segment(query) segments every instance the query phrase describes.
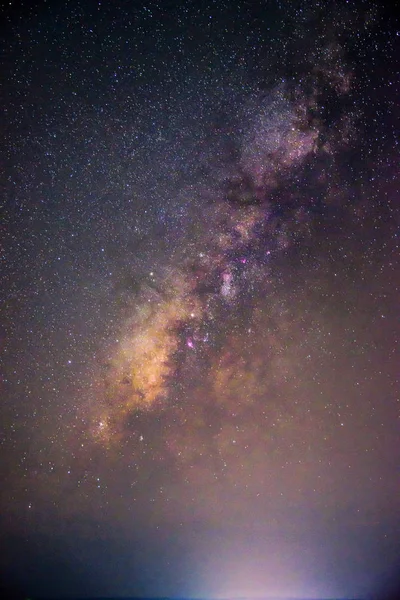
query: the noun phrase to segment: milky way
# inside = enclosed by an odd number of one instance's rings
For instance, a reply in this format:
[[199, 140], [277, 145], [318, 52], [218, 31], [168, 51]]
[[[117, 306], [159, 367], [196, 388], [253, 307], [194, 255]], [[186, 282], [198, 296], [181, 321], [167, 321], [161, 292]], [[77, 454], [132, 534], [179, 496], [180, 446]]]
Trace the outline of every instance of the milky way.
[[[302, 168], [307, 161], [315, 177], [320, 177], [320, 167], [315, 168], [314, 162], [337, 149], [329, 140], [330, 136], [311, 114], [311, 107], [317, 108], [318, 87], [308, 99], [298, 90], [291, 96], [283, 83], [277, 88], [250, 99], [241, 120], [243, 132], [231, 136], [234, 145], [231, 159], [220, 165], [218, 174], [213, 174], [214, 155], [207, 157], [207, 180], [214, 179], [207, 195], [200, 189], [195, 213], [191, 218], [197, 230], [194, 236], [184, 236], [174, 256], [155, 271], [149, 271], [146, 282], [137, 293], [132, 313], [124, 324], [123, 339], [118, 340], [106, 369], [105, 383], [109, 406], [100, 418], [95, 435], [110, 441], [110, 427], [128, 418], [132, 411], [157, 408], [167, 399], [179, 379], [186, 381], [185, 362], [202, 373], [202, 386], [210, 371], [210, 365], [217, 361], [212, 347], [227, 348], [240, 378], [249, 373], [261, 390], [269, 375], [258, 373], [256, 368], [241, 362], [256, 331], [252, 303], [263, 289], [269, 273], [275, 256], [309, 233], [309, 200], [304, 197], [308, 191], [301, 188]], [[217, 381], [226, 379], [232, 367], [220, 359], [217, 379], [211, 385], [209, 402], [218, 404], [222, 392]], [[238, 383], [231, 396], [244, 395], [251, 404], [259, 394]], [[275, 215], [277, 199], [271, 200], [274, 193], [279, 195], [279, 202], [292, 203], [292, 208], [278, 220]], [[236, 340], [231, 352], [230, 320], [236, 316]], [[299, 189], [296, 198], [285, 186], [291, 177]], [[186, 388], [184, 394], [175, 393], [177, 404], [184, 402], [189, 393]], [[267, 300], [262, 310], [267, 314], [271, 314], [267, 293]], [[329, 183], [321, 186], [320, 194], [327, 194]], [[329, 87], [329, 79], [325, 76], [319, 85]], [[266, 338], [264, 353], [268, 352], [271, 342]], [[189, 199], [193, 194], [193, 185], [186, 192]], [[198, 215], [199, 204], [203, 200], [204, 206]], [[263, 389], [264, 403], [269, 390]], [[243, 310], [249, 314], [243, 320]]]
[[25, 550], [34, 567], [21, 581], [43, 594], [54, 553], [70, 567], [57, 584], [58, 565], [49, 589], [55, 593], [174, 595], [362, 595], [378, 582], [394, 555], [394, 538], [398, 525], [398, 354], [398, 151], [395, 127], [396, 65], [394, 61], [396, 36], [383, 11], [371, 5], [246, 5], [109, 6], [74, 2], [70, 7], [28, 8], [25, 20], [10, 9], [5, 18], [10, 28], [2, 147], [7, 165], [1, 180], [5, 191], [3, 317], [4, 376], [2, 509], [9, 557], [1, 564], [10, 578], [25, 571], [21, 557]]

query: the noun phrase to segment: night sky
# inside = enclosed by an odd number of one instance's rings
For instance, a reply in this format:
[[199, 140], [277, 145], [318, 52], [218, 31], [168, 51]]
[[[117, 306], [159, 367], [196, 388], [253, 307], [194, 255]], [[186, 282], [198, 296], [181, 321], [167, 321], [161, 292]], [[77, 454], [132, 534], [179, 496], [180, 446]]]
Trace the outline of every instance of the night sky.
[[31, 2], [4, 4], [1, 15], [1, 289], [0, 522], [2, 543], [0, 565], [4, 580], [33, 594], [230, 597], [234, 596], [361, 597], [372, 591], [392, 572], [400, 553], [400, 393], [399, 370], [400, 203], [399, 102], [400, 26], [383, 3], [273, 0], [153, 2], [76, 0]]

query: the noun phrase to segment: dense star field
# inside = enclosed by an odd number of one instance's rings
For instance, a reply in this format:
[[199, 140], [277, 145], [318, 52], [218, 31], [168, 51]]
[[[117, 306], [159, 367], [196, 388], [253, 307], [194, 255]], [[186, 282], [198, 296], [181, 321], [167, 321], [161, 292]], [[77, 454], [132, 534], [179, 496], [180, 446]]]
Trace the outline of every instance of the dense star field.
[[35, 594], [185, 596], [366, 596], [394, 569], [400, 548], [399, 229], [399, 25], [382, 4], [314, 1], [154, 2], [72, 0], [68, 2], [9, 3], [2, 11], [1, 157], [2, 244], [0, 521], [3, 541], [0, 563], [4, 578]]

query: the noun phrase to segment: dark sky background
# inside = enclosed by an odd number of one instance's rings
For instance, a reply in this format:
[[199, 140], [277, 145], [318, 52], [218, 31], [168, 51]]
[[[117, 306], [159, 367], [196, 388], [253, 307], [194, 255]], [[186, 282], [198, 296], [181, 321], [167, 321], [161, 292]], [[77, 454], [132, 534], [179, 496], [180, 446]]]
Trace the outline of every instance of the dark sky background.
[[2, 8], [1, 99], [1, 367], [0, 565], [4, 580], [40, 595], [249, 596], [361, 597], [376, 589], [395, 567], [400, 549], [399, 222], [399, 84], [400, 26], [381, 2], [270, 1], [156, 2], [68, 0], [41, 2], [10, 2]]

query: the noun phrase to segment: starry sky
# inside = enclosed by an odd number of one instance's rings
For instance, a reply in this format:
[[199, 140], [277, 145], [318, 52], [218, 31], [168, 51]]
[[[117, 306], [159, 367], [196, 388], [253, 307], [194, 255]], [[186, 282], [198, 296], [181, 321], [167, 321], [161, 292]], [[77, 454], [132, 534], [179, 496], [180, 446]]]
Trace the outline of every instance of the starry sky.
[[399, 222], [399, 82], [400, 26], [384, 3], [311, 0], [163, 1], [9, 1], [1, 13], [1, 285], [0, 526], [2, 535], [1, 570], [7, 582], [17, 582], [32, 594], [228, 597], [364, 597], [390, 573], [400, 553]]

